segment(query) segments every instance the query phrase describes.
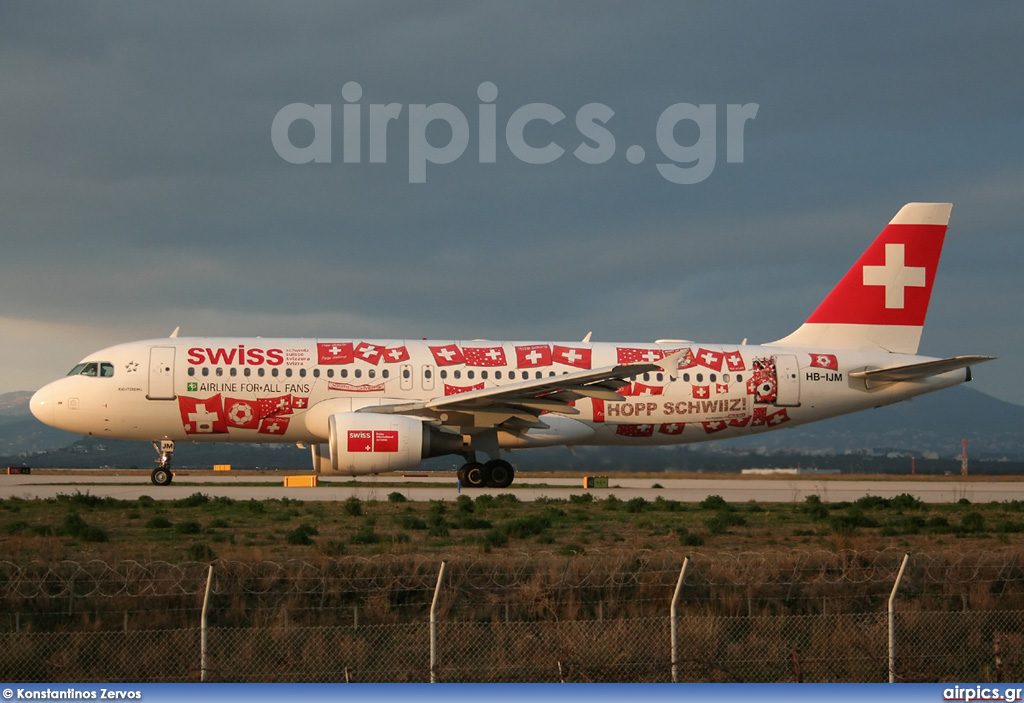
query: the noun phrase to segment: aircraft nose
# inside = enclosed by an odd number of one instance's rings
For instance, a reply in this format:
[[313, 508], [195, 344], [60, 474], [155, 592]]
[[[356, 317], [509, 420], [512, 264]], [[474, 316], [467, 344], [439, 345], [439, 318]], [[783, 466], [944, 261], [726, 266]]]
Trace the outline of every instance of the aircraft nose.
[[55, 426], [55, 413], [56, 405], [51, 386], [47, 385], [35, 393], [30, 400], [30, 410], [35, 417], [42, 422], [50, 426]]

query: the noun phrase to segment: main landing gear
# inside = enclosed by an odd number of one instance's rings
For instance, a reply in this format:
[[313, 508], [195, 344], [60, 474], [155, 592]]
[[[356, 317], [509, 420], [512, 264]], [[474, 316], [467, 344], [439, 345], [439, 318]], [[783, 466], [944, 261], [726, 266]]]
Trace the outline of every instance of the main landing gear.
[[464, 486], [474, 488], [484, 487], [505, 488], [512, 484], [514, 477], [514, 469], [509, 462], [499, 459], [494, 459], [483, 464], [475, 461], [469, 461], [460, 468], [457, 473], [460, 483]]
[[157, 461], [158, 467], [152, 471], [151, 476], [152, 483], [159, 486], [165, 486], [171, 484], [174, 475], [171, 468], [174, 450], [174, 442], [170, 440], [162, 440], [159, 442], [154, 441], [152, 444], [159, 454]]

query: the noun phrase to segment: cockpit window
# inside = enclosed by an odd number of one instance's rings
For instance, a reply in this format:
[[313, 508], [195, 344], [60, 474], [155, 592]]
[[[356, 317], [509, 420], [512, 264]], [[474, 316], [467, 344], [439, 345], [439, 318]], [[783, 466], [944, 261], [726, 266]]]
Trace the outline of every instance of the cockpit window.
[[85, 362], [77, 365], [68, 373], [68, 376], [80, 375], [92, 377], [102, 376], [103, 377], [111, 377], [115, 374], [113, 364], [106, 362]]

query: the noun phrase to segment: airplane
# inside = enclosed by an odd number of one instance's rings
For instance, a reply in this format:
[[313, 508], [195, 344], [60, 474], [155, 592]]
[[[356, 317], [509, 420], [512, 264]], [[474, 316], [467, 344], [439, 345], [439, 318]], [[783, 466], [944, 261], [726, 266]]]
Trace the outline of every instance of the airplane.
[[514, 467], [500, 452], [538, 447], [597, 445], [653, 446], [719, 440], [794, 426], [896, 402], [971, 380], [971, 366], [993, 359], [988, 356], [924, 357], [917, 352], [952, 206], [947, 203], [907, 203], [804, 323], [788, 336], [764, 345], [713, 344], [674, 339], [643, 343], [576, 342], [378, 339], [181, 338], [177, 328], [170, 337], [115, 345], [87, 356], [65, 376], [34, 393], [29, 407], [47, 425], [90, 436], [152, 441], [160, 456], [150, 479], [157, 485], [171, 484], [174, 442], [279, 442], [310, 446], [314, 471], [321, 475], [368, 475], [414, 468], [429, 456], [460, 455], [465, 461], [456, 474], [463, 487], [508, 487], [514, 480]]

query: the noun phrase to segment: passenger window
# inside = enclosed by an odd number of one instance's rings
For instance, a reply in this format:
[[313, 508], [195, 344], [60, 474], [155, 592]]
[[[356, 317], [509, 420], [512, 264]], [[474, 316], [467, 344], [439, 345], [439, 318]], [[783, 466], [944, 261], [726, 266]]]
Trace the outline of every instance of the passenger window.
[[315, 368], [314, 370], [313, 368], [312, 374], [314, 378], [319, 378], [320, 376], [320, 370], [319, 368]]
[[194, 377], [195, 375], [195, 367], [189, 367], [187, 372], [188, 376]]
[[290, 367], [285, 370], [285, 376], [289, 378], [293, 376], [293, 371]]
[[497, 380], [501, 380], [502, 376], [502, 372], [500, 370], [496, 370], [498, 371], [495, 371], [495, 379]]
[[327, 378], [333, 378], [334, 376], [334, 370], [332, 369], [327, 369]]
[[218, 366], [215, 370], [215, 374], [218, 378], [219, 377], [223, 376], [223, 368], [219, 367]]
[[238, 369], [235, 367], [231, 367], [229, 370], [229, 375], [232, 377], [236, 377]]
[[260, 377], [264, 377], [265, 375], [265, 368], [261, 367], [257, 369], [257, 376]]
[[743, 377], [742, 374], [737, 374], [736, 376], [736, 380], [737, 382], [741, 382], [743, 381]]
[[382, 378], [386, 379], [389, 378], [389, 370], [387, 369], [383, 369], [381, 374]]
[[702, 373], [698, 373], [697, 375], [696, 373], [696, 381], [699, 382], [703, 382], [704, 378]]
[[355, 369], [354, 372], [354, 377], [357, 378], [361, 378], [362, 376], [362, 370], [360, 369]]
[[688, 373], [684, 373], [682, 378], [684, 382], [689, 382], [690, 380], [690, 374]]
[[715, 374], [710, 374], [709, 378], [710, 382], [716, 382], [717, 379], [717, 375]]
[[369, 369], [368, 372], [368, 377], [370, 378], [374, 378], [375, 376], [375, 370], [373, 369]]
[[208, 377], [210, 371], [208, 367], [203, 367], [201, 370], [201, 375], [204, 377]]
[[410, 369], [406, 368], [402, 370], [402, 378], [407, 379], [411, 378], [411, 374]]
[[471, 380], [474, 379], [475, 375], [474, 371], [470, 370], [467, 373], [467, 378]]
[[251, 368], [247, 367], [243, 370], [243, 375], [247, 378], [251, 376]]

